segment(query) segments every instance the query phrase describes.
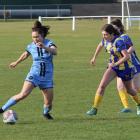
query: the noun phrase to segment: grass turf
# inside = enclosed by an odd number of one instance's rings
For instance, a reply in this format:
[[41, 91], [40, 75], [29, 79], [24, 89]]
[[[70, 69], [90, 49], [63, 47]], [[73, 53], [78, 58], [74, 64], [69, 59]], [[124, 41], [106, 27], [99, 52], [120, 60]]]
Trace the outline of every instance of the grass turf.
[[[53, 109], [52, 113], [55, 119], [52, 121], [46, 121], [42, 115], [43, 99], [39, 89], [35, 89], [29, 97], [15, 105], [12, 109], [16, 111], [19, 117], [19, 119], [15, 125], [5, 125], [2, 121], [2, 117], [0, 123], [0, 139], [9, 140], [106, 140], [110, 139], [119, 140], [139, 140], [140, 117], [136, 116], [136, 111], [134, 101], [129, 100], [133, 113], [123, 114], [118, 113], [122, 108], [119, 97], [118, 98], [116, 87], [116, 82], [114, 81], [108, 86], [102, 103], [96, 116], [92, 117], [88, 117], [85, 113], [91, 106], [92, 100], [103, 73], [107, 65], [108, 55], [103, 51], [97, 60], [96, 67], [90, 66], [89, 62], [92, 55], [95, 50], [97, 45], [101, 39], [100, 27], [106, 22], [103, 20], [80, 20], [76, 21], [76, 31], [72, 32], [71, 29], [71, 21], [66, 20], [55, 21], [46, 21], [43, 23], [51, 25], [51, 33], [48, 37], [55, 41], [55, 42], [58, 47], [58, 55], [54, 59], [55, 70], [54, 74], [55, 86], [55, 96], [53, 104]], [[17, 59], [21, 53], [25, 50], [26, 45], [31, 41], [31, 28], [33, 24], [33, 21], [28, 21], [18, 22], [14, 22], [0, 22], [0, 29], [1, 33], [0, 42], [1, 49], [0, 54], [1, 61], [0, 62], [0, 105], [2, 105], [13, 95], [19, 92], [22, 86], [24, 80], [32, 62], [30, 58], [19, 65], [13, 71], [8, 68], [9, 63]], [[129, 31], [129, 33], [136, 45], [137, 53], [138, 55], [140, 53], [139, 44], [139, 31], [135, 28]]]

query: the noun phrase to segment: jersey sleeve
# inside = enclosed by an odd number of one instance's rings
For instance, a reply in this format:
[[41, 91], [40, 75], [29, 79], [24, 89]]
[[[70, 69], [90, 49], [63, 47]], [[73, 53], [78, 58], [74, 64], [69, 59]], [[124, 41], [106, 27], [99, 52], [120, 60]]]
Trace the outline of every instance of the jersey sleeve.
[[110, 52], [111, 47], [112, 47], [110, 42], [108, 42], [103, 39], [102, 39], [100, 43], [99, 43], [102, 47], [103, 45], [103, 47], [107, 53], [111, 53]]
[[102, 39], [100, 43], [103, 47], [104, 45], [104, 39]]
[[30, 54], [31, 54], [31, 49], [30, 45], [28, 45], [25, 50], [26, 51]]
[[48, 43], [48, 47], [55, 46], [56, 48], [56, 45], [52, 42], [54, 41], [49, 41]]
[[125, 50], [127, 49], [126, 45], [123, 40], [118, 40], [116, 43], [116, 48], [118, 52], [122, 52], [120, 51]]
[[123, 37], [124, 41], [128, 48], [129, 47], [133, 46], [133, 44], [130, 37], [127, 35]]

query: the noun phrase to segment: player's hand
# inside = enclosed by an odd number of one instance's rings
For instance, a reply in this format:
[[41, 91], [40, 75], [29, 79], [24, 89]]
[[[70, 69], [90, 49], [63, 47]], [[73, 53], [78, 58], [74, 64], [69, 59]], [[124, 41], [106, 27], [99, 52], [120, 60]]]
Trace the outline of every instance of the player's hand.
[[94, 66], [95, 66], [95, 59], [94, 58], [90, 60], [90, 64]]
[[16, 67], [17, 63], [18, 62], [12, 62], [11, 64], [10, 62], [9, 68], [11, 68], [11, 69]]
[[36, 45], [40, 48], [45, 48], [45, 45], [41, 42], [37, 42]]

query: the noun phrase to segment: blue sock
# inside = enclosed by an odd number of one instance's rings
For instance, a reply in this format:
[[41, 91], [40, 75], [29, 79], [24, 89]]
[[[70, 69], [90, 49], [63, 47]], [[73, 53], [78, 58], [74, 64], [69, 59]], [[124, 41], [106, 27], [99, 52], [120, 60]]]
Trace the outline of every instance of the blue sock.
[[5, 105], [2, 106], [2, 110], [4, 111], [8, 109], [10, 107], [16, 104], [17, 103], [15, 99], [10, 98], [5, 104]]
[[49, 107], [45, 107], [42, 109], [44, 109], [43, 113], [46, 114], [48, 114], [49, 110], [50, 111]]

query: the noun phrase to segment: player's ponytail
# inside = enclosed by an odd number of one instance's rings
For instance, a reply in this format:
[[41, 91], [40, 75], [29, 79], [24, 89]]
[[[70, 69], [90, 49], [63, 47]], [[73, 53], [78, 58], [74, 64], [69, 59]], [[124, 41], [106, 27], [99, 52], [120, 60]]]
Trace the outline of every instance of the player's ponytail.
[[117, 18], [117, 19], [112, 20], [111, 23], [111, 24], [116, 26], [120, 31], [121, 33], [125, 33], [124, 25], [122, 24], [121, 20]]
[[33, 27], [34, 28], [41, 28], [42, 26], [42, 25], [39, 21], [35, 21]]
[[42, 26], [42, 29], [44, 33], [44, 39], [49, 33], [50, 26], [48, 25], [46, 26]]
[[39, 21], [35, 21], [33, 27], [32, 26], [32, 31], [35, 31], [42, 35], [43, 38], [45, 38], [49, 33], [50, 26], [43, 26]]

